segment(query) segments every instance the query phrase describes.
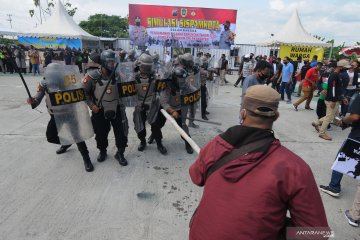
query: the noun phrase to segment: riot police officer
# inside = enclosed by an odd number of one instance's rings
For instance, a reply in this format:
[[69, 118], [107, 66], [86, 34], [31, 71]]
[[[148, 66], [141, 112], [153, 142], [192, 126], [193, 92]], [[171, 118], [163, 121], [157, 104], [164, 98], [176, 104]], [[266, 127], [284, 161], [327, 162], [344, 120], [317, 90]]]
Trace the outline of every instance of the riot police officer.
[[151, 125], [151, 136], [155, 140], [157, 144], [157, 148], [161, 154], [166, 154], [167, 150], [162, 143], [162, 134], [161, 129], [164, 125], [166, 120], [164, 116], [160, 112], [160, 103], [156, 92], [158, 88], [157, 85], [157, 76], [155, 75], [154, 68], [153, 58], [149, 55], [144, 53], [139, 58], [137, 62], [138, 64], [139, 70], [135, 76], [137, 97], [137, 106], [135, 106], [134, 115], [134, 122], [135, 130], [140, 141], [138, 148], [139, 151], [144, 151], [146, 147], [146, 119]]
[[209, 120], [208, 119], [206, 115], [208, 113], [206, 109], [207, 107], [207, 91], [206, 82], [208, 78], [208, 60], [206, 56], [202, 56], [200, 59], [200, 71], [201, 89], [201, 113], [202, 119], [207, 120]]
[[[127, 145], [128, 140], [127, 136], [128, 132], [128, 123], [124, 105], [122, 103], [120, 98], [115, 74], [111, 74], [115, 69], [115, 52], [112, 50], [106, 50], [101, 53], [100, 57], [101, 65], [100, 69], [92, 71], [85, 75], [83, 82], [86, 91], [89, 107], [92, 111], [92, 117], [91, 117], [94, 129], [97, 146], [100, 152], [97, 158], [97, 162], [103, 162], [107, 158], [108, 136], [112, 125], [113, 129], [117, 151], [114, 157], [117, 159], [120, 165], [126, 166], [128, 163], [124, 156], [125, 149]], [[103, 98], [101, 102], [100, 101], [101, 95]]]
[[85, 67], [86, 72], [93, 71], [93, 70], [97, 70], [99, 69], [101, 65], [100, 58], [100, 54], [99, 54], [96, 52], [92, 52], [89, 56], [90, 60], [88, 64], [87, 62], [86, 69]]
[[157, 73], [159, 71], [160, 65], [160, 58], [159, 54], [155, 52], [153, 56], [152, 56], [154, 64], [154, 71]]
[[127, 56], [126, 61], [129, 62], [135, 62], [136, 60], [136, 51], [134, 49], [130, 50], [127, 54]]
[[[78, 105], [70, 107], [71, 103], [67, 105], [66, 111], [57, 111], [56, 104], [62, 105], [62, 101], [54, 101], [54, 95], [57, 94], [66, 93], [63, 82], [65, 78], [64, 75], [64, 68], [69, 68], [68, 66], [64, 66], [56, 63], [52, 63], [47, 66], [44, 79], [39, 83], [36, 95], [32, 98], [28, 98], [27, 102], [33, 106], [33, 108], [37, 107], [41, 102], [44, 96], [46, 95], [46, 105], [50, 116], [50, 120], [48, 123], [46, 133], [47, 141], [56, 144], [61, 144], [56, 121], [60, 125], [71, 125], [60, 130], [65, 131], [70, 128], [74, 127], [65, 135], [70, 136], [72, 143], [76, 142], [77, 147], [83, 158], [85, 169], [88, 172], [92, 172], [94, 169], [90, 159], [88, 150], [85, 142], [84, 136], [80, 136], [81, 134], [77, 132], [79, 124], [83, 124], [82, 129], [86, 129], [90, 129], [91, 133], [86, 135], [90, 138], [93, 134], [90, 119], [86, 120], [87, 119], [79, 119], [75, 112]], [[59, 115], [63, 112], [68, 112], [70, 109], [74, 111], [65, 117], [56, 119], [55, 113]], [[65, 152], [71, 145], [62, 145], [57, 151], [58, 154]], [[85, 114], [80, 114], [81, 118], [85, 118], [88, 111], [85, 102]], [[76, 78], [72, 78], [72, 83], [76, 83]], [[87, 128], [84, 125], [89, 122], [90, 126]], [[65, 139], [69, 144], [69, 139]], [[65, 122], [59, 121], [65, 119]], [[52, 75], [48, 73], [52, 71]], [[77, 89], [81, 91], [83, 89]], [[63, 95], [60, 95], [59, 99]], [[80, 76], [79, 81], [80, 83]]]
[[126, 58], [125, 60], [126, 57], [126, 53], [127, 54], [125, 50], [121, 50], [119, 53], [119, 61], [121, 62], [125, 62]]
[[[187, 115], [191, 105], [195, 102], [195, 97], [194, 97], [198, 91], [197, 87], [193, 84], [195, 80], [194, 74], [197, 74], [196, 69], [194, 70], [194, 66], [193, 56], [188, 53], [179, 56], [179, 65], [174, 68], [172, 75], [171, 81], [168, 82], [168, 86], [165, 91], [161, 92], [161, 96], [160, 101], [162, 106], [171, 116], [175, 118], [179, 126], [189, 135], [189, 130], [186, 121]], [[186, 150], [189, 154], [193, 154], [193, 150], [189, 144], [185, 140], [185, 146]], [[189, 94], [193, 95], [193, 101], [183, 101]]]

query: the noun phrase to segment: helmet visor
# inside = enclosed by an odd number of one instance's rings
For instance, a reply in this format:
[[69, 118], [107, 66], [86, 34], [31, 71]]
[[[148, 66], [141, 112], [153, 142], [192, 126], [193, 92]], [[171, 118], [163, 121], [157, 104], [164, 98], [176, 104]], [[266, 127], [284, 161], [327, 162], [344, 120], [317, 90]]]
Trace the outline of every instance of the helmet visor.
[[140, 64], [140, 71], [143, 73], [149, 74], [152, 73], [154, 68], [153, 69], [153, 64]]

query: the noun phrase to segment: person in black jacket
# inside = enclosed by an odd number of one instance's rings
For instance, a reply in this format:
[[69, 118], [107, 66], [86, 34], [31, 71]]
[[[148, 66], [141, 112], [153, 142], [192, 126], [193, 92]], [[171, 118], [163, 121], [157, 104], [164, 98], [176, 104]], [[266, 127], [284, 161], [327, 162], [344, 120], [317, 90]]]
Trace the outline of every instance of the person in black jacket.
[[319, 137], [327, 140], [331, 141], [332, 139], [326, 132], [328, 125], [334, 120], [336, 112], [338, 111], [339, 105], [342, 101], [343, 103], [348, 104], [348, 100], [344, 97], [342, 84], [340, 76], [341, 72], [347, 71], [345, 69], [350, 67], [349, 61], [345, 60], [341, 60], [337, 62], [337, 66], [332, 74], [331, 73], [328, 79], [328, 86], [325, 100], [326, 108], [326, 116], [311, 123], [319, 133]]
[[302, 87], [303, 81], [305, 78], [307, 71], [311, 68], [310, 65], [309, 61], [310, 60], [306, 59], [304, 60], [304, 64], [301, 69], [301, 81], [300, 81], [297, 93], [297, 97], [300, 97], [302, 91]]

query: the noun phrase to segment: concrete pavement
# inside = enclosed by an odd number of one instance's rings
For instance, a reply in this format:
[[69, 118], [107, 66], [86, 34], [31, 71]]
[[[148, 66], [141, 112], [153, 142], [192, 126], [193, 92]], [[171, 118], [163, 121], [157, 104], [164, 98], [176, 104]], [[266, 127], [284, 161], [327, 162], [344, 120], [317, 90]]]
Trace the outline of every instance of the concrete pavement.
[[[183, 142], [168, 121], [163, 129], [165, 145], [169, 153], [166, 157], [157, 152], [155, 144], [148, 146], [145, 152], [137, 152], [138, 140], [133, 129], [132, 118], [132, 109], [127, 109], [130, 126], [129, 143], [125, 155], [130, 165], [122, 168], [113, 157], [116, 150], [113, 136], [111, 132], [108, 152], [110, 157], [103, 163], [96, 162], [97, 151], [94, 138], [87, 141], [88, 146], [95, 169], [93, 173], [85, 172], [80, 155], [75, 146], [71, 147], [68, 152], [62, 155], [55, 155], [57, 146], [47, 143], [45, 136], [46, 126], [49, 118], [44, 101], [36, 112], [25, 103], [27, 95], [18, 75], [0, 74], [0, 240], [7, 240], [61, 240], [117, 239], [126, 240], [140, 239], [157, 240], [187, 240], [189, 220], [202, 195], [202, 189], [193, 185], [188, 174], [188, 168], [197, 156], [187, 154]], [[303, 158], [311, 167], [318, 184], [328, 184], [331, 172], [330, 168], [339, 148], [349, 132], [335, 127], [328, 133], [334, 138], [331, 143], [319, 138], [310, 123], [317, 117], [315, 111], [307, 111], [302, 108], [296, 113], [289, 103], [280, 102], [280, 117], [274, 128], [276, 135], [284, 145]], [[222, 122], [222, 127], [199, 123], [200, 129], [189, 129], [193, 139], [201, 146], [218, 134], [239, 122], [240, 89], [233, 86], [237, 76], [227, 76], [231, 84], [220, 87], [218, 96], [213, 99], [209, 108], [210, 120]], [[349, 226], [343, 214], [344, 210], [350, 208], [356, 188], [356, 181], [345, 176], [342, 183], [342, 196], [337, 199], [321, 193], [330, 225], [335, 232], [335, 240], [360, 239], [359, 229]], [[25, 76], [33, 95], [41, 77]], [[311, 107], [316, 108], [314, 100]]]

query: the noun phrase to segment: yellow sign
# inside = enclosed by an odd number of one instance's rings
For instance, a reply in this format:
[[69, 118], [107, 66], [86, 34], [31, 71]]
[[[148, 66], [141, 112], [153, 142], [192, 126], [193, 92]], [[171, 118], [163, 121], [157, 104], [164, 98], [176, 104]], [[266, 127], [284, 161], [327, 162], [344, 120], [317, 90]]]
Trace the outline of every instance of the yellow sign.
[[56, 106], [70, 104], [80, 102], [86, 100], [86, 96], [84, 90], [85, 89], [75, 89], [73, 90], [63, 91], [51, 93], [49, 95], [52, 106]]
[[69, 85], [76, 85], [76, 75], [74, 74], [70, 75], [65, 75], [64, 78], [64, 84], [67, 88]]
[[132, 82], [121, 83], [119, 86], [119, 92], [122, 98], [123, 97], [127, 97], [132, 96], [136, 94], [136, 90], [135, 81], [130, 81]]
[[182, 104], [184, 105], [188, 105], [196, 102], [200, 100], [201, 95], [200, 90], [198, 90], [194, 92], [189, 94], [185, 95], [182, 96]]
[[167, 85], [167, 84], [166, 80], [157, 80], [156, 82], [155, 91], [159, 92], [165, 90], [165, 89]]
[[294, 61], [296, 61], [298, 57], [302, 56], [302, 60], [307, 58], [311, 61], [314, 55], [318, 55], [318, 61], [322, 61], [324, 54], [324, 49], [321, 47], [314, 47], [294, 46], [289, 46], [284, 45], [280, 46], [280, 57], [282, 60], [285, 56], [289, 57]]

